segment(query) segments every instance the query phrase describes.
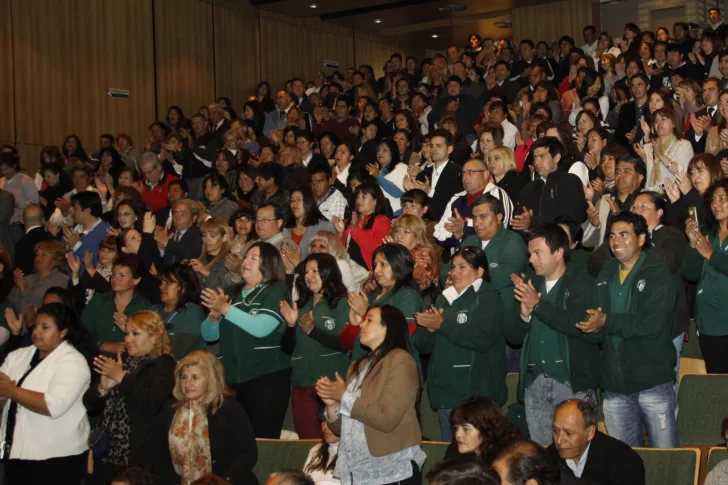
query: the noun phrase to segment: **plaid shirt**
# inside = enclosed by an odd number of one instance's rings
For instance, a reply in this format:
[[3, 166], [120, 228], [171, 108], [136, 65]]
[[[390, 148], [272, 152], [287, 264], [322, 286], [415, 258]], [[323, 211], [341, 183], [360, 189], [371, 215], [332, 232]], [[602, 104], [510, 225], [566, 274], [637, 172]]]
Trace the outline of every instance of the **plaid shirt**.
[[348, 204], [346, 199], [340, 191], [333, 187], [332, 186], [327, 194], [322, 201], [317, 200], [319, 211], [330, 221], [332, 221], [333, 217], [337, 216], [343, 219]]

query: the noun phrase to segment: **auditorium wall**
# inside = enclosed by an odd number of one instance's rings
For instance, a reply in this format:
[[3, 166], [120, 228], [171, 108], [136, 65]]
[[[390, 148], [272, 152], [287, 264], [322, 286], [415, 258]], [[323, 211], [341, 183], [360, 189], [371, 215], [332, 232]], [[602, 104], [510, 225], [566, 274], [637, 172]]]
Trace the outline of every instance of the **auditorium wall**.
[[[396, 39], [353, 30], [322, 22], [318, 18], [298, 19], [254, 8], [244, 0], [0, 0], [0, 143], [16, 144], [23, 166], [30, 172], [37, 170], [39, 150], [46, 144], [60, 145], [66, 135], [73, 133], [80, 137], [88, 151], [96, 150], [100, 134], [128, 132], [138, 148], [143, 147], [148, 125], [156, 119], [164, 119], [168, 105], [178, 104], [188, 115], [220, 96], [228, 96], [238, 111], [260, 79], [267, 79], [274, 89], [295, 75], [309, 80], [317, 69], [331, 74], [336, 69], [324, 68], [324, 60], [337, 61], [342, 71], [351, 65], [370, 64], [380, 76], [384, 64], [394, 50], [421, 58], [424, 53], [401, 48]], [[129, 98], [109, 97], [109, 89], [129, 90]]]

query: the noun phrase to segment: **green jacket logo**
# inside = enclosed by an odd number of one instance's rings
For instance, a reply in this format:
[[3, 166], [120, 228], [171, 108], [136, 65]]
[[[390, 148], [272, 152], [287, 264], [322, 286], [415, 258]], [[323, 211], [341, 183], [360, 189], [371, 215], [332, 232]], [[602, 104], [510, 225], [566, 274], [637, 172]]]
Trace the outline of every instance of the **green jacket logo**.
[[336, 324], [335, 320], [330, 318], [325, 321], [324, 325], [327, 330], [332, 330], [335, 328]]
[[467, 313], [463, 312], [459, 312], [457, 316], [457, 320], [456, 318], [458, 324], [463, 324], [467, 322], [468, 318]]
[[637, 287], [638, 291], [641, 292], [643, 291], [646, 285], [646, 281], [647, 280], [643, 279], [638, 282]]

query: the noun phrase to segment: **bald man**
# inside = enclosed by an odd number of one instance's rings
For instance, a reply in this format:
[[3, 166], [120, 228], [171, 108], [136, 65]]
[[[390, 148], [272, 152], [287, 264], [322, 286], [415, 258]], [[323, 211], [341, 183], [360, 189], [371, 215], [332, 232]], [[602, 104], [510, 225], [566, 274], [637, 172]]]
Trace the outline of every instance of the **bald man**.
[[34, 272], [34, 248], [40, 242], [53, 239], [55, 238], [45, 230], [45, 222], [43, 208], [34, 204], [30, 204], [23, 210], [23, 223], [25, 230], [25, 235], [16, 243], [15, 250], [15, 268], [19, 269], [26, 275], [30, 274]]
[[547, 449], [547, 455], [551, 461], [559, 465], [562, 476], [582, 478], [590, 480], [600, 485], [645, 485], [645, 473], [643, 461], [636, 452], [623, 442], [598, 431], [596, 410], [586, 401], [579, 399], [569, 399], [558, 405], [554, 414], [552, 430], [553, 442]]

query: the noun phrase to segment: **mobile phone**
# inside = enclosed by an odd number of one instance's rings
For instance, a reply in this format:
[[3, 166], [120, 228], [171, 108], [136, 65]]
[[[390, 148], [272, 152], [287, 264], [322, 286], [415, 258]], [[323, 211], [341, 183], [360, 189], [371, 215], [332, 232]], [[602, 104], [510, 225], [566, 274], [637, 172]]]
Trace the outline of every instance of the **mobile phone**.
[[699, 224], [698, 219], [697, 209], [696, 206], [689, 206], [688, 208], [689, 218], [697, 225]]

